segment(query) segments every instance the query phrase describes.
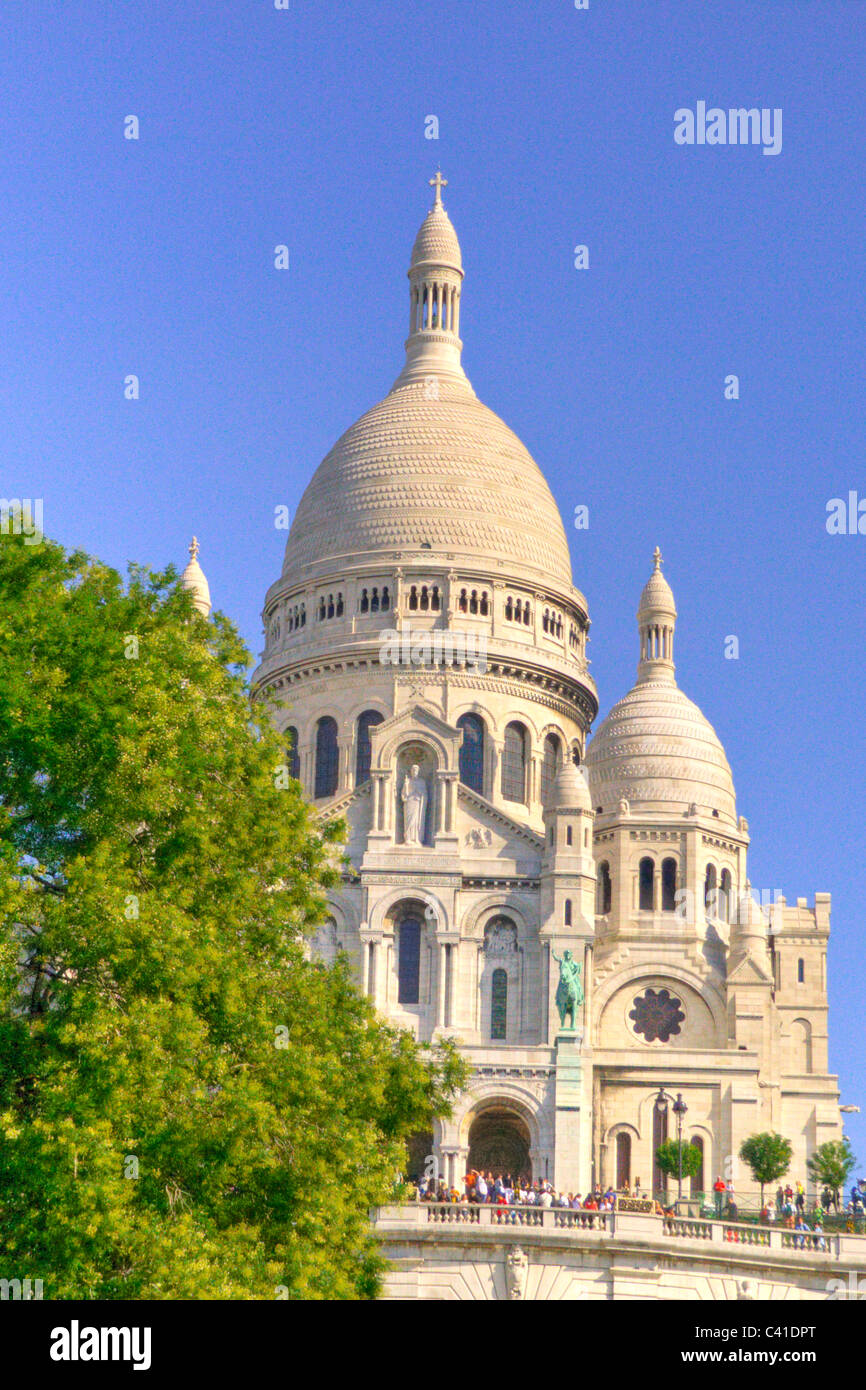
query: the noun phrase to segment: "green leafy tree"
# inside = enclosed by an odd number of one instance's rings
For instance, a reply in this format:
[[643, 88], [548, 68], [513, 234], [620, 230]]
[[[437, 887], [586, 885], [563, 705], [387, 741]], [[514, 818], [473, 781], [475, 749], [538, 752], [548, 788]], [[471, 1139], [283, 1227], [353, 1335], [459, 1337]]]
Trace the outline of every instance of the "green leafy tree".
[[318, 830], [288, 769], [281, 739], [243, 683], [249, 656], [226, 619], [202, 620], [171, 570], [156, 575], [134, 567], [128, 579], [81, 554], [5, 535], [0, 542], [0, 1265], [6, 1276], [41, 1277], [50, 1298], [359, 1298], [376, 1296], [384, 1264], [368, 1224], [369, 1209], [390, 1199], [405, 1161], [405, 1139], [445, 1113], [467, 1070], [452, 1044], [425, 1049], [381, 1020], [354, 986], [345, 957], [327, 969], [306, 959], [305, 936], [325, 915], [325, 889], [337, 878], [339, 828]]
[[739, 1155], [751, 1171], [754, 1180], [760, 1184], [762, 1208], [764, 1204], [764, 1186], [776, 1181], [788, 1172], [793, 1152], [791, 1142], [779, 1134], [772, 1132], [763, 1132], [748, 1137], [741, 1145]]
[[850, 1142], [847, 1137], [840, 1140], [827, 1141], [817, 1148], [807, 1161], [807, 1170], [816, 1183], [833, 1191], [837, 1207], [840, 1199], [840, 1192], [856, 1165], [857, 1160], [850, 1147]]
[[667, 1139], [656, 1149], [656, 1162], [659, 1169], [669, 1177], [678, 1178], [680, 1171], [680, 1150], [682, 1150], [682, 1176], [691, 1178], [698, 1175], [702, 1168], [703, 1156], [700, 1149], [695, 1145], [685, 1141], [681, 1143], [674, 1139]]

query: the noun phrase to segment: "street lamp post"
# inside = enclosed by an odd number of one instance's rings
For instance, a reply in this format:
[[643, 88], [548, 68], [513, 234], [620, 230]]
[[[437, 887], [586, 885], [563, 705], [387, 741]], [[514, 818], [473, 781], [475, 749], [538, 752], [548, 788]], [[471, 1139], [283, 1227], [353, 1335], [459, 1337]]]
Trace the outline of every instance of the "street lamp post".
[[688, 1108], [681, 1093], [677, 1093], [676, 1099], [660, 1087], [655, 1103], [659, 1114], [666, 1114], [668, 1102], [672, 1102], [672, 1110], [676, 1117], [677, 1129], [678, 1157], [678, 1206], [682, 1199], [682, 1144], [683, 1120]]

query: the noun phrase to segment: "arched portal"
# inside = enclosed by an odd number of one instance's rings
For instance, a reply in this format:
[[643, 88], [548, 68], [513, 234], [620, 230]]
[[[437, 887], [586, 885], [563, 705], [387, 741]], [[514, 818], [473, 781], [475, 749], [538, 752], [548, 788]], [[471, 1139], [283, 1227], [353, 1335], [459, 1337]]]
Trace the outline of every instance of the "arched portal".
[[515, 1113], [504, 1109], [486, 1109], [474, 1119], [469, 1132], [469, 1168], [499, 1176], [530, 1181], [532, 1176], [530, 1157], [530, 1134], [527, 1124]]

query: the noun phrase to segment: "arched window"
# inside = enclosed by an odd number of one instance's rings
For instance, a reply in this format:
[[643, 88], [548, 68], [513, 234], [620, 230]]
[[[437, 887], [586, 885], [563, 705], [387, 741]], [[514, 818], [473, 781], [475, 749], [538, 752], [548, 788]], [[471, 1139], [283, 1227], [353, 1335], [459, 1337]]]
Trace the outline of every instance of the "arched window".
[[604, 861], [599, 865], [597, 884], [598, 911], [600, 915], [610, 914], [611, 908], [612, 888], [609, 863]]
[[697, 1196], [702, 1195], [704, 1191], [704, 1140], [702, 1135], [693, 1135], [689, 1141], [693, 1146], [699, 1150], [701, 1157], [701, 1164], [698, 1172], [691, 1177], [691, 1196]]
[[362, 613], [367, 613], [369, 610], [369, 603], [368, 592], [366, 588], [362, 588], [359, 610]]
[[457, 722], [457, 727], [463, 729], [463, 742], [459, 751], [459, 777], [463, 784], [483, 795], [484, 787], [484, 725], [482, 720], [477, 714], [469, 713], [461, 716]]
[[677, 874], [677, 864], [674, 858], [664, 858], [661, 868], [662, 882], [662, 910], [668, 912], [675, 912], [676, 904]]
[[472, 614], [478, 614], [478, 597], [477, 590], [472, 589], [469, 604], [469, 612]]
[[714, 917], [718, 915], [717, 872], [715, 865], [709, 864], [706, 870], [704, 889], [704, 895], [705, 909], [710, 916]]
[[531, 610], [529, 602], [527, 601], [524, 607], [523, 618], [523, 624], [529, 626], [531, 619]]
[[553, 785], [559, 766], [561, 745], [560, 740], [556, 734], [548, 733], [544, 739], [543, 757], [541, 773], [541, 796], [542, 806], [547, 804], [553, 789]]
[[650, 857], [641, 859], [639, 867], [639, 910], [650, 911], [654, 909], [654, 862]]
[[327, 618], [329, 619], [333, 618], [335, 611], [333, 595], [329, 593], [328, 597]]
[[656, 1159], [657, 1151], [666, 1141], [668, 1137], [668, 1110], [660, 1111], [657, 1104], [653, 1104], [653, 1138], [652, 1143], [653, 1165], [653, 1194], [657, 1199], [664, 1198], [667, 1190], [667, 1176], [660, 1168]]
[[480, 609], [481, 615], [486, 616], [489, 614], [489, 601], [487, 592], [485, 591], [481, 594]]
[[570, 847], [573, 843], [573, 829], [571, 825], [566, 825], [566, 845]]
[[795, 1019], [791, 1026], [789, 1049], [789, 1068], [792, 1072], [801, 1074], [808, 1073], [812, 1070], [812, 1055], [811, 1026], [808, 1020], [802, 1019]]
[[319, 718], [316, 731], [315, 779], [314, 798], [330, 797], [336, 791], [338, 779], [338, 756], [337, 725], [335, 720], [330, 717]]
[[378, 588], [373, 586], [370, 604], [370, 612], [378, 612], [380, 605]]
[[572, 902], [570, 899], [566, 899], [564, 905], [564, 926], [572, 926]]
[[513, 604], [512, 597], [508, 596], [506, 600], [505, 609], [505, 618], [509, 621], [513, 619]]
[[507, 1034], [507, 1003], [508, 981], [507, 971], [501, 967], [493, 970], [491, 986], [491, 1039], [505, 1041]]
[[626, 1132], [619, 1132], [616, 1137], [616, 1189], [621, 1192], [631, 1185], [631, 1135]]
[[286, 730], [287, 747], [287, 751], [289, 766], [289, 773], [292, 778], [298, 779], [300, 776], [300, 759], [298, 731], [296, 727], [292, 726]]
[[729, 869], [723, 869], [721, 876], [721, 889], [719, 897], [719, 915], [722, 920], [726, 922], [730, 922], [732, 905], [731, 899], [732, 893], [732, 878]]
[[377, 711], [367, 710], [358, 717], [356, 729], [356, 753], [355, 786], [359, 787], [368, 781], [370, 777], [371, 759], [371, 745], [370, 730], [375, 727], [383, 721], [383, 715]]
[[459, 611], [465, 613], [468, 609], [468, 602], [466, 589], [461, 589], [458, 603]]
[[523, 725], [518, 722], [510, 722], [506, 728], [503, 747], [501, 789], [503, 798], [515, 802], [525, 802], [526, 794], [526, 732]]
[[805, 982], [805, 963], [803, 958], [799, 958], [797, 968], [797, 982], [801, 984]]
[[427, 585], [421, 586], [419, 607], [421, 611], [429, 611], [429, 590]]
[[431, 590], [431, 598], [430, 602], [432, 611], [436, 612], [440, 611], [440, 593], [438, 585], [434, 585]]
[[398, 1002], [402, 1004], [415, 1004], [419, 1003], [421, 928], [420, 920], [414, 917], [407, 917], [400, 924], [398, 930]]
[[343, 595], [340, 592], [337, 596], [336, 611], [336, 616], [342, 616], [344, 611]]
[[389, 591], [387, 586], [383, 586], [381, 600], [381, 607], [382, 611], [388, 611], [390, 606], [390, 600]]
[[411, 585], [408, 604], [409, 610], [414, 611], [418, 610], [418, 595], [416, 585]]

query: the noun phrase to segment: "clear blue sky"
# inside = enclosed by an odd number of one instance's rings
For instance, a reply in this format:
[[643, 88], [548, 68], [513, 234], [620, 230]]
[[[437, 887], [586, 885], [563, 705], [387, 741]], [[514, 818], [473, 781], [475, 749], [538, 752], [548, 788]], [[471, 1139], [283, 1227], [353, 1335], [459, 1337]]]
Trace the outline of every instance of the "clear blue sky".
[[[463, 306], [464, 365], [479, 395], [516, 430], [546, 473], [567, 523], [578, 503], [590, 506], [590, 530], [570, 533], [575, 577], [593, 617], [591, 654], [604, 712], [634, 681], [636, 602], [658, 542], [679, 604], [678, 679], [723, 737], [753, 841], [749, 867], [754, 887], [798, 896], [832, 892], [831, 1066], [841, 1074], [843, 1101], [866, 1104], [861, 1022], [866, 976], [863, 923], [866, 762], [862, 685], [866, 536], [828, 536], [826, 501], [866, 487], [862, 374], [866, 9], [861, 0], [592, 0], [584, 13], [567, 0], [292, 0], [287, 12], [267, 0], [209, 0], [205, 3], [30, 0], [0, 13], [0, 103], [2, 495], [44, 498], [46, 533], [115, 564], [183, 562], [194, 530], [216, 604], [232, 616], [258, 654], [262, 595], [279, 572], [285, 534], [273, 529], [274, 506], [294, 507], [311, 472], [339, 434], [389, 388], [403, 360], [409, 247], [430, 199], [426, 181], [440, 160], [467, 270]], [[783, 151], [773, 158], [752, 147], [678, 147], [673, 138], [675, 110], [697, 104], [783, 108]], [[847, 1126], [866, 1171], [866, 1113]], [[725, 374], [740, 376], [740, 401], [723, 399]], [[573, 269], [573, 246], [590, 246], [590, 270]], [[126, 374], [141, 377], [141, 400], [123, 399]], [[272, 268], [277, 243], [290, 246], [290, 271]], [[726, 635], [739, 636], [740, 660], [723, 659]], [[123, 139], [124, 117], [139, 117], [140, 140]], [[423, 137], [428, 114], [439, 117], [439, 141]]]

